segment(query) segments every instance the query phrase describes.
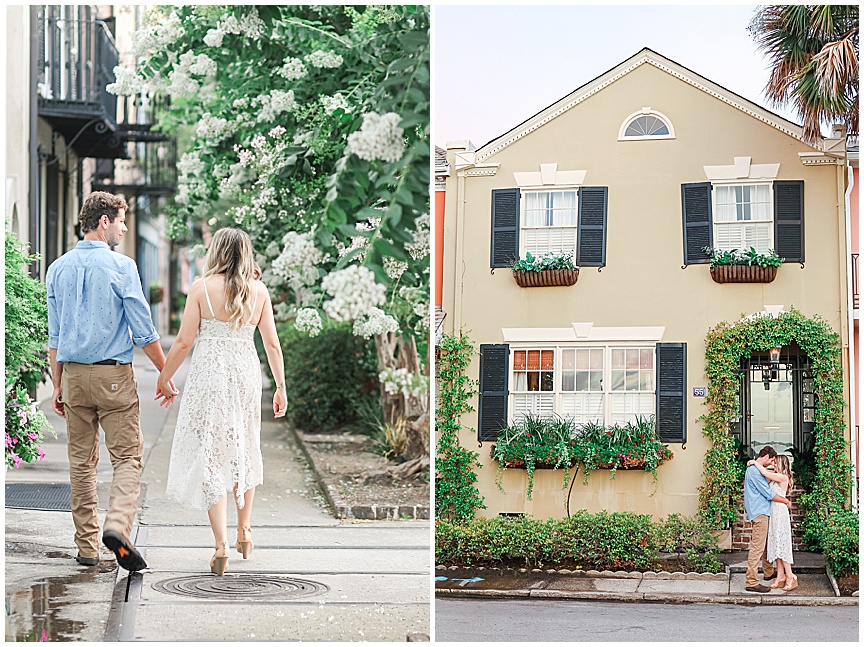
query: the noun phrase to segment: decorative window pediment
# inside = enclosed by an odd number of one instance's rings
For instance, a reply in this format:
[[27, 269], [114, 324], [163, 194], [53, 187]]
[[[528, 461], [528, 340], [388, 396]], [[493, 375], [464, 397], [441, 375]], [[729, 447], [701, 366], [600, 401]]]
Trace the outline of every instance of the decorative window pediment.
[[619, 131], [618, 140], [669, 139], [675, 138], [674, 129], [671, 122], [665, 115], [648, 107], [644, 107], [639, 111], [635, 112], [625, 119]]

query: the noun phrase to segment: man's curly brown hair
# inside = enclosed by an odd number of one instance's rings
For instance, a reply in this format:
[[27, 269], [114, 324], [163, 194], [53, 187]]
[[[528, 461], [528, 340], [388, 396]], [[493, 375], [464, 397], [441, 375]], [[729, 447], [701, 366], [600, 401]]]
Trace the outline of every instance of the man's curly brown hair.
[[119, 214], [119, 211], [128, 209], [128, 205], [123, 198], [106, 192], [99, 191], [95, 191], [88, 196], [83, 205], [79, 215], [79, 222], [84, 233], [95, 230], [98, 226], [100, 220], [103, 215], [108, 216], [109, 222], [113, 222]]

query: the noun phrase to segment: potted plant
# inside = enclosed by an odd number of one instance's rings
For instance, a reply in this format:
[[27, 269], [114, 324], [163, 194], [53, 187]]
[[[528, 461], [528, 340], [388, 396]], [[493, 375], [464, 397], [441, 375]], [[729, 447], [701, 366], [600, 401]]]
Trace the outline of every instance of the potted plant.
[[557, 417], [543, 418], [529, 414], [517, 422], [501, 430], [496, 444], [492, 446], [491, 457], [499, 462], [496, 482], [502, 491], [502, 471], [508, 468], [524, 468], [528, 474], [527, 499], [531, 499], [535, 470], [545, 468], [557, 469], [564, 468], [564, 488], [568, 485], [571, 477], [569, 468], [582, 466], [583, 470], [583, 481], [586, 485], [591, 471], [608, 468], [612, 479], [618, 469], [636, 469], [649, 471], [657, 482], [657, 467], [674, 456], [670, 449], [656, 438], [655, 417], [637, 417], [635, 421], [606, 427], [597, 423], [588, 423], [577, 427], [572, 420]]
[[573, 252], [565, 252], [559, 253], [549, 252], [539, 257], [527, 252], [525, 258], [515, 261], [512, 267], [513, 276], [519, 287], [535, 287], [570, 286], [576, 283], [578, 279], [579, 268], [573, 264]]
[[711, 255], [709, 267], [712, 279], [718, 283], [770, 283], [775, 279], [778, 269], [785, 259], [778, 256], [774, 250], [769, 250], [768, 254], [760, 254], [752, 247], [748, 250], [716, 250], [706, 247], [702, 250]]
[[155, 305], [161, 303], [164, 298], [164, 289], [160, 282], [153, 282], [149, 284], [150, 300], [150, 304]]

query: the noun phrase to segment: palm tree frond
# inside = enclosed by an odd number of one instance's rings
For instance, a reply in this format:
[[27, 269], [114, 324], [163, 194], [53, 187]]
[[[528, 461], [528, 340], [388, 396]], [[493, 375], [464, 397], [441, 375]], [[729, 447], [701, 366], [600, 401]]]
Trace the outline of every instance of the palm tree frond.
[[858, 56], [851, 38], [844, 39], [826, 44], [814, 58], [816, 65], [816, 75], [821, 91], [826, 94], [835, 95], [845, 94], [848, 87], [853, 87], [857, 92], [858, 82]]

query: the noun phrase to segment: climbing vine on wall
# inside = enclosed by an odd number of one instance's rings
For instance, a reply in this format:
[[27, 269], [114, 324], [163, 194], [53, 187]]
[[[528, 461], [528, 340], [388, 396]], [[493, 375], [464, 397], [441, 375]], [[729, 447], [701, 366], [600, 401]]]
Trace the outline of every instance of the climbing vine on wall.
[[467, 337], [444, 334], [439, 345], [440, 355], [436, 363], [436, 383], [437, 393], [436, 426], [438, 437], [437, 445], [435, 499], [436, 518], [445, 518], [457, 521], [471, 521], [477, 509], [485, 509], [484, 500], [475, 484], [477, 480], [476, 468], [480, 466], [477, 452], [470, 451], [460, 444], [458, 436], [463, 415], [473, 410], [468, 401], [477, 391], [477, 384], [467, 376], [466, 370], [475, 352], [471, 342]]
[[852, 482], [852, 473], [848, 444], [845, 438], [843, 379], [840, 354], [840, 338], [820, 316], [809, 318], [794, 309], [776, 316], [752, 316], [731, 324], [722, 322], [709, 332], [706, 339], [706, 376], [708, 380], [707, 404], [710, 410], [699, 419], [704, 420], [703, 433], [712, 444], [706, 453], [703, 484], [700, 488], [700, 517], [718, 527], [725, 527], [737, 520], [741, 505], [744, 468], [736, 456], [736, 442], [730, 431], [730, 424], [739, 412], [739, 368], [741, 358], [779, 345], [784, 346], [795, 342], [810, 359], [816, 399], [814, 426], [816, 473], [811, 491], [801, 499], [805, 509], [805, 526], [814, 527], [830, 515], [847, 508]]

